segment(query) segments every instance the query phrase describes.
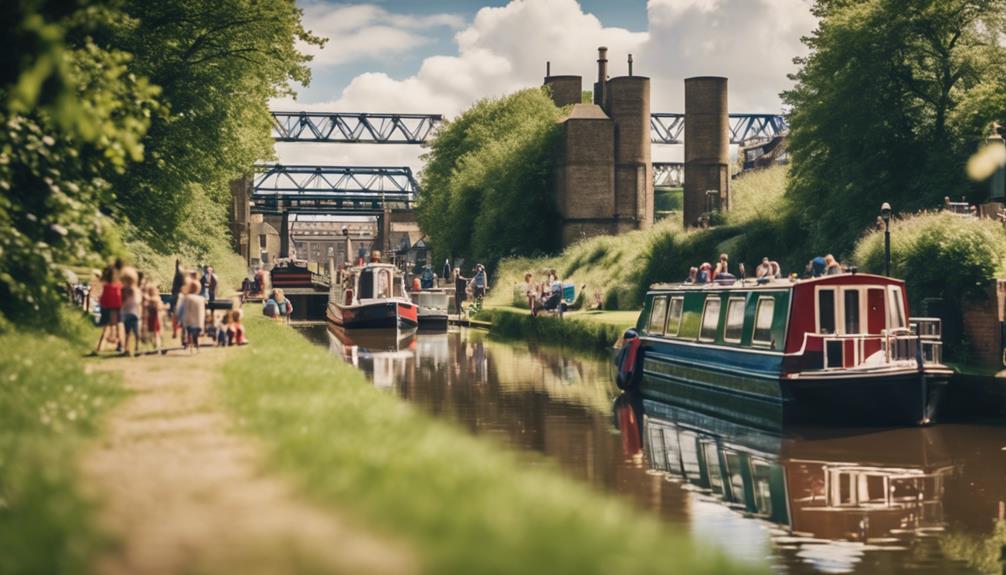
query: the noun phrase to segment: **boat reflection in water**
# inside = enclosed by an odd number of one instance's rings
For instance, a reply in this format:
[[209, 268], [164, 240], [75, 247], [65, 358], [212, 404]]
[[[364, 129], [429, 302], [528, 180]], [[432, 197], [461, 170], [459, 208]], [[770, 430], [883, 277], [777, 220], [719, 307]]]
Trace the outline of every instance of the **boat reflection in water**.
[[[874, 562], [886, 551], [905, 551], [929, 538], [948, 556], [970, 545], [958, 534], [946, 535], [949, 519], [944, 507], [959, 488], [969, 498], [983, 472], [970, 468], [948, 448], [949, 427], [898, 428], [840, 436], [809, 429], [812, 435], [779, 435], [669, 405], [624, 395], [615, 401], [615, 419], [628, 457], [644, 456], [648, 468], [692, 492], [696, 507], [714, 503], [746, 521], [762, 522], [772, 546], [780, 553], [825, 572], [852, 572], [869, 553]], [[1000, 536], [1003, 531], [1002, 487], [994, 479], [980, 491], [991, 497], [984, 515]], [[976, 557], [971, 549], [957, 558], [961, 569], [994, 563], [989, 557]], [[1001, 460], [987, 470], [1001, 482], [1003, 478]], [[929, 567], [947, 573], [948, 564], [925, 565], [925, 561], [912, 567]], [[984, 545], [999, 555], [992, 537]]]
[[793, 573], [851, 572], [864, 573], [918, 572], [945, 573], [1000, 572], [999, 545], [1006, 542], [1006, 428], [979, 424], [950, 424], [880, 431], [815, 428], [784, 434], [763, 431], [666, 404], [617, 400], [609, 361], [555, 348], [492, 340], [482, 331], [451, 328], [447, 333], [350, 330], [352, 337], [330, 325], [305, 333], [368, 374], [374, 383], [431, 415], [452, 421], [459, 428], [515, 450], [523, 467], [547, 465], [573, 479], [621, 498], [644, 514], [660, 518], [744, 564]]

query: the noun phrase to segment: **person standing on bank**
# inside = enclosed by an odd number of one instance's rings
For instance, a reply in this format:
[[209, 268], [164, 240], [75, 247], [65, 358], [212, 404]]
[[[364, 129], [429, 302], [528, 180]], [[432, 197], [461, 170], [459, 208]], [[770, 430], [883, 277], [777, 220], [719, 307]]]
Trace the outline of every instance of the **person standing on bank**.
[[476, 301], [484, 299], [486, 292], [489, 288], [488, 283], [487, 274], [483, 265], [477, 263], [475, 273], [471, 281], [473, 286], [473, 296]]
[[452, 277], [452, 270], [449, 258], [445, 259], [445, 263], [442, 272], [442, 277], [445, 282]]
[[461, 275], [461, 268], [454, 268], [453, 273], [454, 277], [455, 297], [455, 305], [459, 318], [463, 311], [463, 303], [466, 298], [466, 292], [467, 284], [469, 280]]
[[199, 345], [199, 337], [205, 329], [206, 308], [205, 300], [200, 294], [200, 284], [195, 281], [189, 281], [183, 288], [177, 313], [186, 335], [185, 347], [191, 350], [198, 351]]
[[118, 272], [115, 267], [110, 265], [103, 270], [101, 277], [101, 292], [99, 298], [100, 315], [99, 324], [102, 328], [95, 351], [95, 355], [101, 350], [107, 335], [107, 341], [117, 343], [117, 351], [122, 352], [122, 344], [119, 335], [120, 314], [122, 305], [122, 285], [119, 280]]
[[207, 266], [205, 275], [206, 281], [206, 286], [208, 301], [209, 305], [214, 302], [218, 284], [218, 278], [212, 266]]

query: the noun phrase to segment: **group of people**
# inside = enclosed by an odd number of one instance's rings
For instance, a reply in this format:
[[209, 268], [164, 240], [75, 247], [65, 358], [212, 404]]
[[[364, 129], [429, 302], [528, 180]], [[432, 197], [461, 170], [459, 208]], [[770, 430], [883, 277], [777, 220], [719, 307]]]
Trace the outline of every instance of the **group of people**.
[[550, 269], [544, 282], [536, 283], [531, 272], [525, 272], [523, 290], [527, 298], [529, 307], [533, 316], [537, 316], [541, 310], [564, 312], [563, 286], [555, 269]]
[[139, 352], [141, 341], [149, 342], [157, 350], [162, 350], [161, 327], [161, 317], [164, 307], [156, 284], [134, 268], [126, 265], [120, 260], [105, 267], [100, 274], [100, 293], [98, 294], [100, 335], [94, 353], [102, 351], [104, 344], [114, 344], [117, 352], [133, 354]]
[[[477, 308], [481, 308], [482, 302], [489, 288], [488, 274], [485, 268], [482, 264], [476, 264], [472, 277], [469, 278], [462, 275], [460, 266], [450, 270], [453, 280], [455, 292], [455, 307], [459, 315], [463, 312], [463, 303], [471, 296]], [[445, 270], [449, 267], [449, 263], [445, 263]]]
[[[706, 262], [697, 267], [691, 267], [685, 284], [698, 284], [721, 283], [731, 284], [738, 278], [730, 272], [728, 254], [722, 253], [715, 267]], [[809, 277], [818, 277], [843, 273], [847, 269], [831, 254], [814, 258], [806, 265], [806, 272]], [[771, 260], [767, 257], [763, 257], [760, 264], [756, 267], [755, 274], [756, 280], [762, 284], [783, 277], [781, 267], [778, 262]], [[746, 275], [743, 262], [738, 265], [739, 276], [744, 279]]]
[[211, 336], [217, 345], [246, 344], [240, 309], [229, 310], [218, 318], [208, 309], [207, 302], [216, 299], [218, 278], [209, 265], [199, 271], [185, 271], [177, 259], [168, 306], [163, 300], [157, 284], [131, 266], [126, 266], [120, 259], [102, 270], [97, 298], [101, 331], [94, 352], [99, 353], [108, 345], [114, 345], [117, 352], [133, 355], [140, 352], [141, 343], [148, 343], [155, 352], [165, 353], [162, 334], [165, 316], [172, 324], [172, 339], [181, 336], [183, 348], [198, 351], [201, 336]]

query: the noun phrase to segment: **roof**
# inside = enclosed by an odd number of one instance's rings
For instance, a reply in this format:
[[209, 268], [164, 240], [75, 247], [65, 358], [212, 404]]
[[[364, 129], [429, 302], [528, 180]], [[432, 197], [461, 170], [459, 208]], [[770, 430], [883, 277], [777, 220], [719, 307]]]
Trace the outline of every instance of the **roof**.
[[606, 120], [610, 119], [600, 106], [593, 104], [578, 103], [573, 105], [572, 109], [567, 117], [560, 121], [575, 120]]
[[681, 289], [691, 291], [724, 290], [782, 289], [789, 289], [797, 285], [820, 284], [862, 284], [870, 282], [888, 284], [903, 284], [903, 280], [879, 275], [862, 273], [847, 273], [800, 279], [778, 278], [759, 284], [754, 278], [738, 279], [735, 283], [726, 285], [713, 282], [705, 284], [671, 283], [657, 283], [650, 286], [649, 290], [664, 290]]

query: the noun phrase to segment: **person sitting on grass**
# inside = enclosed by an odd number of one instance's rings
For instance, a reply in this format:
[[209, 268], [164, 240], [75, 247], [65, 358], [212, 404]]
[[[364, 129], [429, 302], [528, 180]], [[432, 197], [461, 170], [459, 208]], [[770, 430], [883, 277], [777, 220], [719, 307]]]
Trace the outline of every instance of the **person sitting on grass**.
[[230, 343], [232, 345], [246, 345], [247, 341], [245, 335], [245, 331], [241, 322], [243, 314], [240, 309], [235, 309], [230, 311], [229, 331]]

